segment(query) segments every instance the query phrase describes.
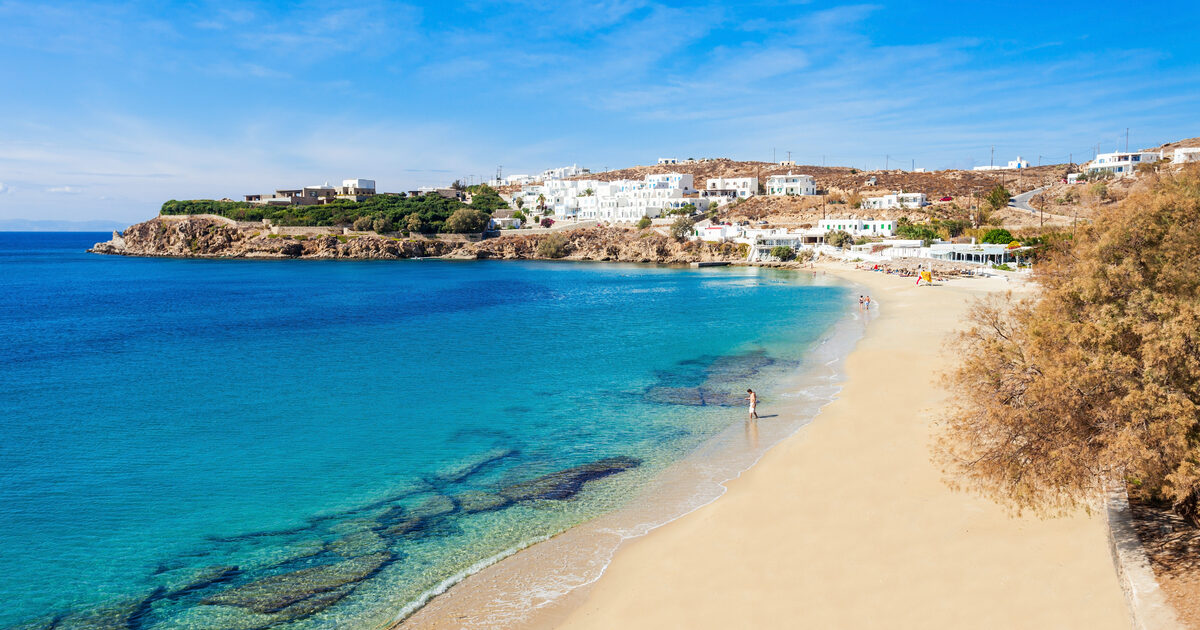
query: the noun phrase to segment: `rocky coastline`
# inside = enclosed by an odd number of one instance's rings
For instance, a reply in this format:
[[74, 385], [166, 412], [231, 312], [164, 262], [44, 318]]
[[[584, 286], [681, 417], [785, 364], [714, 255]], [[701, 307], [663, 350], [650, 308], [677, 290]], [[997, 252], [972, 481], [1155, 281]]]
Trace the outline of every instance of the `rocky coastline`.
[[[743, 261], [746, 257], [744, 246], [698, 242], [679, 242], [654, 230], [613, 227], [590, 227], [551, 233], [507, 235], [475, 241], [409, 237], [368, 234], [296, 236], [274, 233], [267, 227], [241, 225], [208, 217], [192, 216], [180, 219], [159, 217], [131, 226], [108, 241], [95, 244], [88, 252], [110, 255], [193, 258], [301, 259], [392, 260], [420, 258], [528, 260], [554, 258], [578, 260], [675, 264]], [[555, 256], [542, 255], [538, 247], [549, 238], [559, 239], [561, 246]]]

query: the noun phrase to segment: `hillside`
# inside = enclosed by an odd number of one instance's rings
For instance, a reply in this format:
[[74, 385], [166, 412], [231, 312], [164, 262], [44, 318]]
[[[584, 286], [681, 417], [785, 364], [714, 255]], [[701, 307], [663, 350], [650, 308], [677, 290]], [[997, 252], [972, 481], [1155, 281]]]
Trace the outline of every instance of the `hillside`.
[[[758, 177], [763, 184], [768, 176], [791, 173], [813, 175], [820, 190], [836, 193], [886, 194], [894, 191], [921, 192], [933, 198], [982, 194], [999, 183], [1016, 192], [1021, 192], [1057, 181], [1066, 175], [1068, 165], [1062, 164], [1007, 171], [972, 171], [950, 170], [921, 173], [896, 169], [888, 170], [860, 171], [846, 167], [826, 167], [809, 165], [781, 166], [764, 162], [744, 162], [725, 159], [717, 159], [705, 162], [667, 165], [637, 166], [577, 177], [572, 179], [597, 179], [603, 181], [622, 179], [643, 179], [646, 175], [674, 172], [692, 174], [698, 189], [704, 188], [708, 179], [718, 177]], [[876, 180], [874, 186], [867, 183], [872, 176]]]
[[1157, 152], [1172, 152], [1178, 148], [1189, 148], [1200, 147], [1200, 137], [1194, 137], [1160, 145], [1156, 147], [1145, 149], [1142, 151]]

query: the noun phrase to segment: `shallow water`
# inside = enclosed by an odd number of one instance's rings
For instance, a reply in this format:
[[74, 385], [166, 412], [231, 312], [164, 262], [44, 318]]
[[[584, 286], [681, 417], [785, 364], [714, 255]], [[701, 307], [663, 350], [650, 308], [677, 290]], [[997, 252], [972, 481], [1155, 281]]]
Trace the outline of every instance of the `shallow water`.
[[445, 579], [495, 556], [624, 505], [663, 470], [743, 420], [740, 398], [748, 385], [761, 391], [767, 409], [783, 376], [792, 373], [850, 304], [849, 290], [807, 274], [752, 268], [685, 269], [611, 264], [499, 262], [206, 261], [101, 257], [81, 252], [103, 234], [0, 234], [0, 464], [0, 625], [75, 614], [144, 628], [375, 627]]

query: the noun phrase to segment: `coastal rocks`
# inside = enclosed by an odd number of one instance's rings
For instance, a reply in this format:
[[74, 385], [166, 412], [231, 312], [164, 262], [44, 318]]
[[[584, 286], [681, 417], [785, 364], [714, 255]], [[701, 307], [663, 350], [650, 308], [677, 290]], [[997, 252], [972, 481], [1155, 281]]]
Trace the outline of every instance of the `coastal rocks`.
[[[331, 564], [308, 568], [265, 578], [226, 590], [201, 600], [202, 604], [240, 607], [262, 614], [278, 613], [307, 600], [313, 599], [308, 608], [294, 608], [293, 613], [322, 604], [327, 607], [344, 597], [349, 591], [341, 592], [345, 587], [354, 585], [371, 576], [392, 560], [391, 553], [380, 552]], [[332, 595], [337, 595], [333, 601], [328, 601]]]
[[511, 505], [511, 500], [506, 496], [499, 494], [477, 491], [469, 491], [456, 496], [456, 499], [461, 507], [462, 511], [469, 514], [499, 510]]
[[309, 237], [271, 234], [257, 227], [250, 228], [214, 218], [192, 216], [188, 217], [159, 217], [130, 227], [107, 242], [95, 244], [89, 251], [93, 253], [135, 256], [253, 258], [401, 259], [444, 255], [461, 244], [433, 239], [397, 239], [371, 235], [348, 237], [329, 235]]
[[[476, 242], [433, 238], [399, 238], [370, 235], [353, 236], [324, 234], [290, 236], [270, 233], [259, 226], [241, 224], [217, 216], [162, 216], [131, 226], [108, 241], [95, 244], [89, 252], [118, 255], [211, 258], [401, 259], [427, 257], [446, 257], [464, 259], [542, 259], [537, 247], [549, 236], [545, 234], [508, 235]], [[746, 260], [746, 252], [728, 243], [680, 242], [656, 231], [614, 227], [590, 227], [557, 232], [565, 241], [566, 259], [679, 264], [699, 262]]]
[[127, 599], [87, 611], [69, 614], [56, 620], [51, 627], [57, 630], [127, 630], [140, 627], [153, 602], [163, 597], [166, 589], [159, 587], [140, 596]]
[[531, 480], [507, 486], [501, 490], [501, 494], [514, 502], [534, 500], [566, 500], [579, 493], [586, 482], [599, 479], [631, 469], [640, 465], [642, 460], [633, 457], [625, 456], [616, 456], [548, 474]]
[[[593, 227], [557, 232], [565, 241], [565, 259], [679, 264], [697, 262], [745, 260], [747, 252], [724, 244], [685, 241], [681, 243], [667, 236], [651, 230], [642, 231], [615, 227]], [[538, 245], [550, 235], [508, 235], [464, 245], [448, 256], [453, 258], [496, 259], [539, 259]]]
[[374, 531], [369, 530], [347, 535], [329, 544], [329, 551], [344, 557], [351, 558], [387, 551], [388, 541]]
[[226, 582], [238, 576], [242, 572], [238, 566], [228, 566], [221, 565], [215, 566], [203, 567], [181, 578], [179, 585], [174, 588], [166, 595], [166, 599], [176, 599], [220, 583]]

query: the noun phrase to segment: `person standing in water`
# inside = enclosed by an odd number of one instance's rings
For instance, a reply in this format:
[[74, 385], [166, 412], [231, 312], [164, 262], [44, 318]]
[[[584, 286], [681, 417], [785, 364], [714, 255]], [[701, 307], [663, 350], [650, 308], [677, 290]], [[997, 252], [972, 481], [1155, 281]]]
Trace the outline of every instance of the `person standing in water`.
[[749, 419], [758, 419], [758, 415], [756, 410], [757, 402], [757, 394], [752, 389], [748, 389], [747, 391], [749, 395], [745, 400], [749, 400]]

